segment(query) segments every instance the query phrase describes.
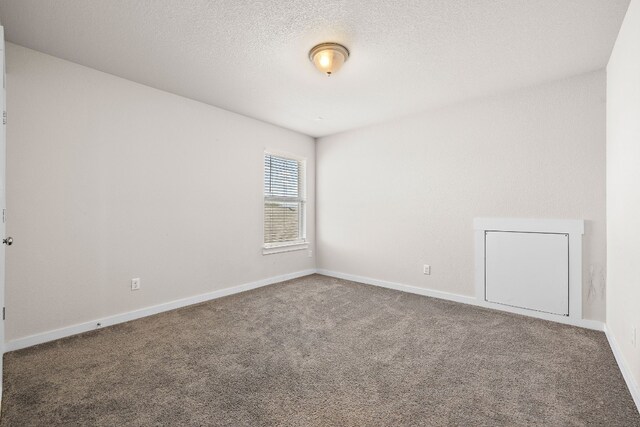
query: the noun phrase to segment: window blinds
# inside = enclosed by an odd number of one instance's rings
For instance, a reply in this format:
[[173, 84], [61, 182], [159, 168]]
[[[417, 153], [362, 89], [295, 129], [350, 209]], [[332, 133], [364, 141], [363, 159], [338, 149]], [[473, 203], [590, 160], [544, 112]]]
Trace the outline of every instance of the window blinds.
[[304, 242], [304, 206], [305, 200], [303, 179], [304, 175], [304, 161], [274, 155], [266, 153], [264, 160], [264, 240], [265, 244], [277, 244], [291, 242]]

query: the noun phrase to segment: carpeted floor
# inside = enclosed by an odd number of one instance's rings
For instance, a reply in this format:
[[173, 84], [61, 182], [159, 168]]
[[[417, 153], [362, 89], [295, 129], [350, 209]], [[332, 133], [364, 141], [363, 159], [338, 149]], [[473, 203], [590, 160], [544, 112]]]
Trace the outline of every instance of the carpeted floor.
[[177, 425], [245, 426], [534, 426], [640, 426], [640, 418], [603, 333], [394, 291], [321, 276], [314, 275], [6, 354], [1, 426], [86, 425], [117, 426]]

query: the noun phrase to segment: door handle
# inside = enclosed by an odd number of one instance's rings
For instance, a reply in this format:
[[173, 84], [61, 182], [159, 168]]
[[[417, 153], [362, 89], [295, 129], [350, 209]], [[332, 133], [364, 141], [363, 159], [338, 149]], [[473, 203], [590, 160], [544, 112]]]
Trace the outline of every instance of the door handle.
[[12, 237], [8, 237], [4, 239], [3, 238], [3, 243], [9, 246], [13, 244], [13, 239]]

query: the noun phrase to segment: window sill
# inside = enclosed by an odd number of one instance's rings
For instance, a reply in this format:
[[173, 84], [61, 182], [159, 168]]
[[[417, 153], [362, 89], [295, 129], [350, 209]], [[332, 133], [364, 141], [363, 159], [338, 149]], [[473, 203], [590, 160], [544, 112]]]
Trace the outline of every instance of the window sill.
[[286, 243], [274, 245], [267, 245], [263, 246], [263, 252], [262, 250], [263, 255], [267, 255], [279, 253], [303, 250], [307, 249], [309, 246], [308, 242], [294, 242], [290, 243]]

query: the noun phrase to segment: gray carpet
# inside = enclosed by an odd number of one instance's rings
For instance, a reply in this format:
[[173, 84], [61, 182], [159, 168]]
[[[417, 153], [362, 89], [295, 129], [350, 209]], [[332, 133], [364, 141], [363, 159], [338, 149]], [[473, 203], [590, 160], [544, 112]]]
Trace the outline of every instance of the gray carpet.
[[250, 426], [507, 426], [530, 425], [561, 426], [640, 426], [639, 416], [603, 333], [314, 275], [6, 354], [1, 426], [83, 425], [119, 426], [174, 425]]

